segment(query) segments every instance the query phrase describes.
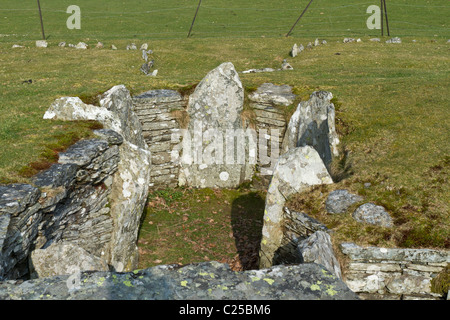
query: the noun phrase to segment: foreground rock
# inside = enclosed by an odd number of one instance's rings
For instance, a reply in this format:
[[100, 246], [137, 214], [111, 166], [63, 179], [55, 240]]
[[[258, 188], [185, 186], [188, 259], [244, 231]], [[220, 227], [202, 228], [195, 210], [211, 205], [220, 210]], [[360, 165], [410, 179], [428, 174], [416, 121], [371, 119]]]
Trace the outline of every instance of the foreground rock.
[[360, 196], [349, 193], [347, 190], [333, 190], [329, 195], [325, 203], [326, 209], [328, 213], [335, 214], [345, 213], [350, 206], [355, 203], [363, 200], [364, 199]]
[[173, 300], [216, 300], [221, 299], [244, 300], [256, 299], [263, 300], [356, 300], [357, 296], [339, 279], [317, 264], [306, 264], [291, 266], [277, 266], [269, 269], [254, 271], [234, 272], [227, 265], [216, 262], [206, 262], [182, 267], [165, 265], [128, 273], [96, 272], [84, 272], [75, 274], [71, 276], [58, 276], [27, 281], [22, 283], [17, 281], [11, 281], [0, 283], [0, 299], [45, 300]]
[[280, 249], [284, 235], [284, 216], [283, 209], [286, 202], [289, 197], [294, 194], [302, 191], [313, 185], [328, 184], [334, 183], [331, 178], [318, 153], [311, 146], [305, 146], [292, 149], [280, 157], [274, 171], [274, 174], [267, 193], [264, 217], [264, 224], [262, 232], [262, 237], [260, 253], [260, 268], [266, 268], [278, 263], [284, 258], [279, 255]]
[[393, 221], [391, 217], [388, 212], [386, 212], [385, 208], [381, 206], [378, 206], [372, 203], [366, 203], [357, 208], [352, 215], [355, 220], [362, 223], [366, 223], [375, 225], [379, 225], [385, 227], [393, 227]]
[[79, 271], [109, 271], [107, 263], [102, 259], [94, 255], [88, 253], [87, 251], [80, 247], [70, 243], [59, 243], [53, 244], [46, 249], [34, 250], [31, 255], [30, 266], [34, 272], [33, 277], [38, 278], [60, 275], [70, 275]]

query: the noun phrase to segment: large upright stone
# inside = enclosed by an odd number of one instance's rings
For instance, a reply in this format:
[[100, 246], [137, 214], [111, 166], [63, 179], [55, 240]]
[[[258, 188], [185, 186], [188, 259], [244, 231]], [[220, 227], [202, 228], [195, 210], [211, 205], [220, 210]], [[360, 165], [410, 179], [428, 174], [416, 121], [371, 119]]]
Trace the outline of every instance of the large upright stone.
[[283, 208], [287, 199], [294, 194], [300, 192], [313, 185], [330, 184], [333, 182], [318, 153], [311, 146], [305, 146], [292, 149], [281, 156], [275, 168], [273, 177], [267, 193], [260, 253], [260, 268], [266, 268], [271, 266], [278, 260], [277, 251], [281, 246], [284, 234]]
[[338, 151], [337, 147], [339, 140], [335, 128], [335, 109], [331, 100], [333, 97], [332, 93], [324, 91], [317, 91], [312, 93], [309, 100], [301, 102], [292, 116], [289, 123], [282, 146], [282, 153], [296, 147], [304, 146], [308, 145], [313, 147], [318, 153], [329, 170], [333, 156], [338, 156]]
[[111, 241], [110, 264], [118, 271], [129, 271], [137, 268], [138, 258], [138, 249], [136, 245], [140, 221], [146, 201], [150, 182], [151, 162], [151, 154], [143, 137], [140, 121], [133, 111], [132, 99], [129, 92], [124, 86], [120, 85], [112, 88], [103, 95], [100, 101], [100, 106], [109, 110], [119, 118], [121, 129], [119, 133], [123, 136], [124, 142], [119, 146], [120, 160], [118, 166], [118, 170], [115, 174], [110, 197], [111, 209], [111, 215], [115, 223]]
[[[247, 136], [242, 124], [241, 115], [244, 99], [244, 91], [237, 72], [232, 63], [228, 62], [222, 64], [208, 73], [195, 89], [194, 93], [190, 96], [187, 110], [190, 120], [189, 126], [183, 139], [183, 155], [181, 159], [181, 167], [179, 181], [179, 185], [187, 185], [195, 187], [235, 187], [252, 176], [252, 171], [247, 159], [248, 145], [245, 141]], [[257, 150], [251, 150], [254, 157]]]

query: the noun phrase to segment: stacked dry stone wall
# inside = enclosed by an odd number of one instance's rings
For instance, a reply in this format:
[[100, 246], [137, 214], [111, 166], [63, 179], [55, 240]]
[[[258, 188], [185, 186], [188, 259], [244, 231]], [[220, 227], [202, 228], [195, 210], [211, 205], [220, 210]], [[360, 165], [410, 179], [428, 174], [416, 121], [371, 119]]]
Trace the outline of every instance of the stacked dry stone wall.
[[162, 90], [152, 90], [133, 97], [134, 111], [141, 123], [143, 132], [143, 137], [148, 145], [152, 155], [152, 166], [150, 187], [176, 187], [178, 183], [179, 168], [178, 164], [172, 161], [172, 152], [176, 145], [180, 143], [176, 133], [180, 130], [183, 116], [188, 103], [177, 91], [161, 89]]
[[432, 282], [437, 276], [447, 268], [450, 262], [450, 255], [448, 251], [443, 250], [421, 249], [388, 248], [370, 247], [361, 247], [351, 243], [342, 243], [341, 248], [342, 252], [348, 257], [349, 261], [346, 268], [345, 277], [345, 281], [351, 290], [356, 293], [363, 299], [401, 300], [427, 300], [442, 299], [444, 294], [441, 292], [433, 292]]
[[109, 198], [114, 173], [118, 170], [119, 154], [119, 149], [118, 145], [122, 143], [122, 138], [112, 130], [102, 130], [98, 133], [107, 139], [83, 140], [73, 145], [65, 152], [60, 155], [60, 160], [49, 169], [40, 173], [32, 179], [32, 184], [13, 184], [0, 187], [0, 279], [14, 279], [27, 278], [29, 274], [29, 257], [32, 251], [45, 248], [54, 243], [62, 241], [82, 248], [94, 256], [107, 260], [114, 222], [110, 214]]
[[[172, 152], [180, 144], [182, 135], [179, 134], [181, 129], [186, 129], [189, 122], [187, 108], [189, 97], [183, 96], [178, 92], [173, 90], [159, 89], [148, 91], [133, 97], [134, 112], [138, 117], [142, 126], [143, 136], [152, 154], [152, 167], [150, 187], [155, 188], [177, 187], [180, 169], [179, 162], [172, 160]], [[265, 149], [259, 152], [264, 156], [258, 158], [258, 167], [265, 169], [257, 173], [271, 177], [273, 166], [280, 154], [283, 139], [287, 126], [284, 109], [293, 103], [297, 96], [292, 93], [292, 88], [286, 85], [280, 86], [267, 83], [262, 85], [254, 92], [248, 95], [250, 108], [253, 119], [248, 120], [247, 125], [252, 122], [256, 131], [259, 147]]]

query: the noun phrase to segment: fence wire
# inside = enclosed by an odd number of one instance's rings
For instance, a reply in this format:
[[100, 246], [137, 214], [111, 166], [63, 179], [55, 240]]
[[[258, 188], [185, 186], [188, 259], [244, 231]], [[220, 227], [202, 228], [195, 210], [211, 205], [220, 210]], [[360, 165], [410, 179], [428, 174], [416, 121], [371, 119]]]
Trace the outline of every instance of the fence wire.
[[[78, 0], [81, 11], [81, 30], [69, 30], [66, 26], [66, 21], [70, 15], [66, 11], [71, 1], [50, 0], [41, 2], [45, 28], [51, 38], [67, 40], [85, 38], [107, 39], [142, 38], [164, 39], [169, 38], [178, 39], [186, 37], [197, 5], [197, 0], [153, 0], [145, 4], [136, 0], [126, 2], [108, 1], [105, 6], [86, 0]], [[278, 37], [286, 34], [306, 5], [307, 1], [280, 0], [275, 4], [267, 0], [254, 1], [224, 0], [204, 0], [193, 28], [192, 38], [262, 37]], [[315, 0], [293, 32], [292, 37], [317, 37], [368, 36], [380, 35], [380, 30], [369, 30], [366, 23], [371, 14], [366, 12], [369, 5], [380, 5], [379, 0], [344, 2], [325, 0]], [[421, 0], [393, 0], [387, 2], [391, 35], [398, 36], [450, 37], [448, 22], [448, 15], [450, 4], [447, 0], [435, 0], [432, 5], [423, 5]], [[40, 29], [36, 6], [33, 1], [19, 2], [11, 0], [2, 0], [0, 11], [0, 41], [25, 40], [34, 40], [40, 36]]]

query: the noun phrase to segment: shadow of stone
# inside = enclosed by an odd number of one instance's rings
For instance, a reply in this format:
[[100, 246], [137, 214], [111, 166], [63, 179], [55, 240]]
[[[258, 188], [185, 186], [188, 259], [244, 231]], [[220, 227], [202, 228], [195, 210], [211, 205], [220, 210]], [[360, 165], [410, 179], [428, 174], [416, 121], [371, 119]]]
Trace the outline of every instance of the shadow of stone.
[[262, 236], [263, 219], [265, 206], [265, 200], [260, 192], [249, 192], [235, 199], [232, 204], [231, 215], [231, 222], [235, 244], [237, 249], [242, 270], [254, 270], [259, 268], [259, 253]]
[[308, 125], [305, 131], [299, 139], [297, 143], [298, 146], [304, 146], [308, 145], [313, 147], [317, 151], [329, 172], [332, 159], [332, 154], [330, 146], [328, 134], [329, 130], [328, 122], [323, 121], [319, 128], [316, 122], [312, 120]]

